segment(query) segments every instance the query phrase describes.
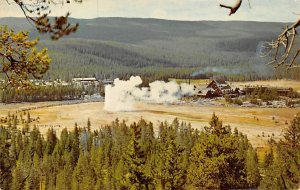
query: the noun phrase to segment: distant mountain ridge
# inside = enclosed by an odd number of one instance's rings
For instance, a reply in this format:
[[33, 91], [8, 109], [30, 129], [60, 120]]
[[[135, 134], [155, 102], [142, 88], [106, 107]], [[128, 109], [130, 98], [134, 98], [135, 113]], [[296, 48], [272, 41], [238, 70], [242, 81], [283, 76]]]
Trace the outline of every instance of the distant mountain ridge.
[[[179, 76], [188, 74], [203, 68], [211, 67], [232, 68], [236, 72], [225, 74], [243, 74], [259, 76], [270, 74], [263, 63], [264, 61], [257, 56], [257, 50], [264, 41], [269, 41], [275, 38], [286, 23], [281, 23], [241, 21], [178, 21], [155, 19], [133, 18], [111, 18], [77, 19], [72, 18], [71, 22], [81, 24], [77, 32], [58, 41], [50, 41], [48, 35], [42, 35], [41, 42], [41, 46], [45, 46], [49, 48], [53, 62], [51, 70], [48, 77], [57, 77], [61, 71], [63, 76], [88, 76], [95, 75], [100, 77], [109, 76], [123, 76], [127, 73], [146, 75], [150, 73], [155, 74], [155, 70], [163, 68], [169, 69], [172, 76], [178, 73]], [[9, 26], [16, 30], [29, 30], [32, 37], [39, 35], [32, 25], [31, 26], [25, 18], [0, 18], [0, 24]]]
[[[68, 37], [71, 38], [81, 38], [88, 39], [105, 40], [131, 43], [148, 39], [151, 40], [167, 39], [173, 37], [191, 37], [195, 36], [204, 37], [223, 37], [221, 38], [231, 37], [240, 38], [248, 34], [248, 37], [257, 35], [257, 38], [263, 38], [266, 34], [270, 39], [270, 35], [277, 35], [282, 27], [286, 26], [286, 23], [265, 22], [245, 21], [178, 21], [147, 18], [120, 18], [116, 17], [114, 18], [77, 19], [71, 18], [71, 22], [80, 24], [79, 30], [74, 34]], [[36, 31], [30, 23], [24, 18], [16, 18], [8, 17], [6, 18], [0, 18], [0, 24], [9, 26], [17, 30], [28, 30], [36, 33]]]

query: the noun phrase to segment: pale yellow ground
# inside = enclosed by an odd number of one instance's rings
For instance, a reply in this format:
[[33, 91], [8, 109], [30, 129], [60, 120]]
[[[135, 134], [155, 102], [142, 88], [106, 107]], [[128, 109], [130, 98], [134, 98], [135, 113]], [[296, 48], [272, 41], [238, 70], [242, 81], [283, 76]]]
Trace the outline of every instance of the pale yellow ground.
[[[148, 121], [152, 121], [157, 128], [158, 123], [166, 120], [170, 122], [176, 117], [183, 121], [190, 122], [194, 128], [202, 129], [203, 127], [208, 125], [208, 122], [214, 112], [222, 119], [224, 124], [233, 126], [232, 128], [237, 127], [239, 131], [246, 133], [254, 147], [262, 147], [266, 145], [267, 141], [273, 133], [277, 139], [282, 137], [282, 131], [287, 125], [285, 124], [286, 120], [290, 121], [296, 114], [300, 112], [300, 109], [286, 108], [250, 108], [234, 107], [212, 106], [201, 106], [188, 104], [176, 105], [171, 105], [138, 103], [136, 106], [136, 111], [126, 112], [108, 112], [103, 109], [104, 103], [102, 102], [96, 102], [92, 103], [86, 103], [71, 105], [57, 106], [37, 109], [30, 111], [32, 117], [40, 117], [41, 119], [37, 124], [42, 132], [45, 133], [48, 127], [52, 125], [59, 135], [61, 130], [65, 127], [71, 130], [74, 126], [74, 123], [77, 122], [79, 126], [85, 127], [89, 117], [92, 124], [92, 128], [96, 129], [103, 125], [108, 124], [116, 118], [120, 120], [124, 120], [128, 123], [139, 120], [142, 117]], [[0, 116], [5, 116], [9, 110], [12, 114], [18, 109], [26, 107], [33, 107], [53, 103], [37, 103], [33, 104], [18, 104], [6, 105], [0, 104]], [[265, 137], [261, 137], [263, 132]], [[276, 119], [273, 120], [273, 115]], [[63, 127], [58, 127], [59, 124]]]

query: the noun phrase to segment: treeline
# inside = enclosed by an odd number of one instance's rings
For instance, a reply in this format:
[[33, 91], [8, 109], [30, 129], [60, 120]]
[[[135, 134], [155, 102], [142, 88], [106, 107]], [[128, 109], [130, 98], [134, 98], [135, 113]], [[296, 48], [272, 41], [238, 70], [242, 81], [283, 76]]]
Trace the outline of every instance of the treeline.
[[272, 151], [267, 156], [264, 163], [264, 169], [260, 176], [257, 155], [246, 136], [236, 130], [232, 132], [229, 126], [224, 126], [217, 116], [213, 115], [209, 126], [202, 131], [192, 128], [189, 124], [181, 123], [176, 119], [171, 123], [164, 122], [159, 125], [158, 132], [154, 132], [153, 124], [142, 119], [138, 122], [129, 126], [123, 121], [116, 120], [110, 124], [93, 131], [89, 119], [85, 128], [79, 128], [76, 123], [73, 131], [63, 129], [59, 139], [52, 128], [43, 136], [36, 127], [29, 131], [19, 131], [13, 124], [9, 127], [0, 126], [0, 189], [57, 189], [64, 190], [104, 189], [208, 189], [246, 189], [259, 187], [266, 189], [293, 189], [299, 185], [299, 140], [291, 137], [300, 134], [300, 116], [295, 119], [285, 134], [283, 140], [273, 145]]
[[79, 99], [84, 91], [84, 89], [75, 87], [70, 85], [71, 86], [33, 86], [35, 87], [29, 90], [25, 89], [5, 88], [4, 90], [0, 91], [0, 102], [4, 103], [19, 102], [32, 102], [51, 101], [55, 101], [70, 100]]
[[[260, 87], [258, 86], [253, 89], [254, 90], [249, 91], [248, 92], [246, 88], [246, 99], [250, 99], [255, 102], [257, 102], [257, 99], [261, 99], [261, 100], [266, 102], [276, 100], [280, 100], [280, 94], [278, 94], [278, 90], [279, 89], [270, 87], [271, 88], [264, 87]], [[300, 96], [298, 92], [291, 90], [285, 95], [285, 96], [289, 98], [299, 98]]]
[[44, 78], [47, 80], [52, 80], [58, 78], [69, 81], [74, 77], [94, 77], [101, 79], [128, 78], [133, 75], [138, 75], [144, 78], [148, 78], [150, 80], [160, 80], [164, 78], [183, 78], [188, 76], [195, 71], [195, 67], [186, 66], [180, 63], [167, 60], [167, 59], [153, 57], [144, 55], [122, 47], [113, 46], [100, 41], [86, 41], [73, 39], [69, 39], [68, 41], [54, 43], [50, 41], [46, 41], [43, 45], [49, 48], [53, 64], [52, 63], [51, 68]]
[[[58, 78], [69, 81], [74, 77], [94, 77], [102, 79], [107, 78], [128, 78], [132, 75], [138, 75], [142, 77], [156, 80], [160, 80], [164, 78], [194, 78], [208, 78], [212, 76], [222, 76], [229, 80], [241, 81], [254, 80], [262, 80], [275, 78], [272, 66], [268, 67], [259, 60], [254, 60], [251, 54], [245, 53], [235, 54], [227, 52], [212, 54], [197, 52], [188, 48], [180, 48], [175, 50], [166, 48], [160, 52], [154, 48], [145, 48], [149, 46], [142, 46], [139, 50], [136, 46], [119, 43], [96, 41], [89, 41], [77, 39], [68, 39], [68, 41], [56, 42], [45, 41], [41, 44], [49, 48], [51, 57], [53, 63], [50, 70], [46, 75], [45, 79], [50, 80]], [[206, 70], [211, 67], [220, 69], [217, 70], [213, 69], [195, 77], [193, 73]], [[180, 44], [173, 42], [172, 47], [180, 46]], [[178, 54], [173, 53], [178, 51]], [[186, 55], [193, 54], [190, 56]]]
[[300, 67], [295, 67], [290, 69], [286, 69], [286, 67], [282, 66], [278, 68], [275, 71], [275, 75], [276, 79], [290, 79], [299, 80], [300, 78]]

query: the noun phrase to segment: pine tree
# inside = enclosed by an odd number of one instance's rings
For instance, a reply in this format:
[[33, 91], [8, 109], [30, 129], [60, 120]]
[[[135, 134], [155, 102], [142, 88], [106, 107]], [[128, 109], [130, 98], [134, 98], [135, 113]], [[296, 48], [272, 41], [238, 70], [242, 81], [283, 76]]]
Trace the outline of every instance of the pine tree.
[[[24, 158], [21, 153], [16, 163], [16, 165], [12, 172], [12, 180], [11, 189], [14, 190], [23, 190], [24, 188], [25, 182], [29, 176], [28, 169], [29, 168], [26, 168], [25, 158]], [[27, 161], [28, 163], [28, 160]]]
[[90, 158], [82, 152], [81, 153], [79, 157], [78, 162], [73, 172], [72, 177], [72, 189], [75, 190], [89, 190], [93, 189], [96, 180], [94, 177], [94, 172], [93, 168], [90, 167]]
[[95, 182], [94, 189], [96, 190], [101, 189], [105, 189], [104, 182], [104, 171], [103, 173], [104, 168], [104, 164], [105, 164], [103, 159], [103, 152], [102, 148], [94, 146], [93, 146], [91, 150], [91, 166], [94, 170], [95, 174]]
[[88, 130], [90, 133], [91, 129], [91, 123], [90, 118], [88, 118], [87, 125]]
[[14, 190], [21, 190], [22, 188], [23, 177], [21, 168], [20, 163], [21, 165], [21, 161], [17, 161], [16, 166], [13, 171], [12, 174], [12, 180], [11, 189]]
[[176, 121], [175, 119], [175, 124], [168, 128], [168, 133], [167, 137], [166, 142], [167, 143], [163, 144], [160, 150], [160, 158], [159, 156], [160, 164], [159, 177], [162, 188], [163, 189], [179, 190], [184, 188], [186, 181], [186, 166], [184, 154], [184, 148], [180, 145], [177, 143], [176, 139], [177, 137], [176, 132], [178, 128], [179, 125], [176, 126]]
[[190, 158], [190, 164], [188, 170], [188, 182], [191, 189], [222, 189], [222, 184], [225, 180], [225, 172], [226, 166], [228, 162], [226, 161], [227, 157], [226, 154], [222, 154], [220, 149], [217, 147], [221, 147], [221, 141], [214, 135], [209, 136], [203, 132], [200, 136], [201, 141], [199, 142], [193, 147]]
[[72, 175], [73, 171], [71, 163], [71, 157], [69, 153], [65, 153], [63, 157], [64, 157], [64, 164], [63, 169], [60, 170], [57, 175], [56, 182], [56, 188], [54, 189], [61, 190], [69, 190], [73, 187], [71, 185]]
[[66, 128], [64, 128], [61, 133], [60, 138], [60, 139], [59, 143], [62, 154], [66, 153], [64, 152], [69, 153], [71, 150], [71, 142], [70, 144], [71, 139], [69, 133]]
[[214, 114], [216, 113], [213, 113], [213, 115], [209, 123], [210, 125], [210, 126], [205, 128], [206, 131], [212, 134], [216, 134], [214, 135], [220, 136], [228, 134], [230, 131], [230, 127], [228, 126], [223, 126], [223, 125], [222, 121], [218, 118], [219, 117]]
[[300, 114], [294, 118], [291, 123], [291, 124], [286, 130], [284, 134], [284, 141], [282, 143], [286, 144], [292, 148], [294, 148], [299, 149], [300, 145]]
[[77, 127], [77, 125], [75, 125], [74, 131], [71, 133], [72, 139], [71, 151], [72, 157], [72, 163], [73, 167], [75, 167], [79, 157], [80, 151], [79, 135], [79, 131]]
[[125, 179], [128, 188], [133, 189], [141, 190], [144, 189], [149, 189], [150, 185], [151, 184], [153, 179], [145, 173], [146, 156], [144, 152], [141, 147], [141, 127], [135, 123], [130, 126], [130, 127], [132, 131], [132, 137], [129, 145], [125, 155], [124, 156], [124, 160], [125, 164], [128, 169], [128, 173], [125, 175]]
[[17, 175], [17, 173], [12, 171], [14, 166], [17, 159], [17, 156], [15, 152], [15, 148], [11, 148], [11, 150], [10, 152], [6, 146], [6, 129], [1, 126], [0, 127], [0, 188], [5, 189], [9, 189], [9, 188], [11, 185], [13, 178], [14, 175]]
[[46, 151], [48, 155], [51, 155], [54, 149], [57, 142], [57, 138], [54, 130], [52, 129], [54, 128], [49, 128], [47, 132]]
[[31, 123], [31, 117], [29, 112], [27, 112], [27, 122], [28, 124]]
[[249, 188], [256, 188], [259, 186], [260, 180], [260, 174], [258, 168], [258, 159], [256, 151], [255, 151], [252, 147], [248, 149], [246, 157], [246, 169], [247, 183]]
[[188, 171], [188, 182], [192, 188], [200, 189], [221, 189], [242, 188], [246, 186], [246, 172], [245, 159], [239, 151], [238, 145], [242, 143], [244, 138], [237, 137], [231, 133], [229, 126], [223, 126], [222, 123], [214, 113], [210, 123], [210, 127], [205, 127], [206, 130], [200, 134], [199, 140], [192, 149], [190, 157], [190, 161]]
[[263, 164], [264, 162], [264, 167], [267, 168], [271, 166], [272, 166], [272, 165], [274, 161], [274, 156], [273, 149], [271, 146], [271, 149], [269, 153], [266, 153], [265, 158], [264, 156], [264, 161]]
[[40, 160], [38, 155], [36, 154], [34, 154], [33, 161], [31, 168], [29, 172], [29, 175], [27, 179], [26, 178], [25, 187], [26, 190], [39, 189], [40, 185]]
[[266, 157], [265, 166], [265, 171], [266, 169], [265, 175], [262, 180], [260, 186], [261, 189], [268, 187], [272, 187], [274, 189], [295, 189], [299, 188], [300, 178], [300, 120], [300, 116], [296, 116], [291, 123], [291, 124], [286, 130], [284, 134], [284, 139], [278, 143], [274, 142], [276, 150], [276, 156], [271, 155]]

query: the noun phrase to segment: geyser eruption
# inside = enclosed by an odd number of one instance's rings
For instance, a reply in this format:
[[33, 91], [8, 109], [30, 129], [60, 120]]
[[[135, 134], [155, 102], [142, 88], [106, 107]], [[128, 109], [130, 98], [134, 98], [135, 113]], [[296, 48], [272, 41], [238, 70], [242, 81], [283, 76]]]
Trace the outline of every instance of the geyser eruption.
[[189, 85], [184, 83], [178, 84], [174, 81], [169, 82], [159, 81], [155, 81], [149, 84], [149, 87], [145, 87], [141, 88], [138, 86], [142, 84], [142, 79], [138, 76], [131, 76], [129, 80], [125, 81], [119, 79], [115, 79], [113, 85], [107, 85], [105, 88], [105, 100], [104, 109], [108, 111], [131, 111], [135, 110], [134, 107], [134, 103], [138, 101], [144, 101], [154, 103], [172, 103], [184, 96], [190, 96], [195, 93], [192, 85]]

